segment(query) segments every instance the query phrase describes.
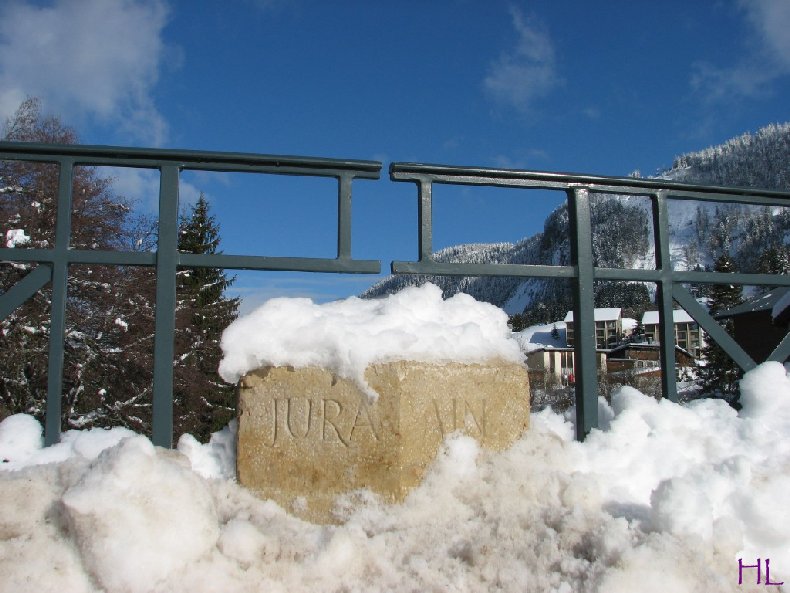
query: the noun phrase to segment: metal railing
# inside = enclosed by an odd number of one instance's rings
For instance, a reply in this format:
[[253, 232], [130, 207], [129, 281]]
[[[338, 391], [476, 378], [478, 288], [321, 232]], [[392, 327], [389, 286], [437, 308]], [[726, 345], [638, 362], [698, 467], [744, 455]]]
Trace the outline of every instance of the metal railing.
[[[757, 364], [724, 330], [684, 287], [684, 283], [732, 284], [790, 286], [790, 276], [784, 275], [674, 271], [670, 259], [668, 200], [687, 200], [725, 202], [764, 206], [790, 206], [790, 193], [748, 189], [694, 185], [652, 180], [585, 175], [463, 167], [396, 162], [390, 165], [390, 177], [393, 181], [412, 182], [417, 185], [419, 260], [415, 262], [393, 261], [392, 273], [470, 276], [515, 276], [527, 278], [566, 278], [573, 282], [574, 304], [575, 354], [578, 371], [576, 378], [576, 438], [581, 440], [598, 425], [596, 347], [593, 289], [595, 280], [653, 282], [657, 286], [662, 395], [673, 401], [678, 400], [675, 372], [675, 348], [673, 314], [673, 301], [677, 302], [743, 370], [749, 370]], [[432, 259], [432, 191], [434, 183], [442, 184], [558, 190], [567, 195], [570, 226], [571, 266], [505, 264], [442, 263]], [[595, 267], [592, 258], [591, 194], [605, 194], [648, 197], [651, 201], [655, 249], [655, 269], [617, 269]], [[787, 334], [768, 359], [783, 362], [790, 354], [790, 334]]]
[[[177, 267], [200, 267], [254, 270], [379, 274], [379, 260], [354, 260], [351, 256], [351, 186], [355, 178], [379, 179], [380, 162], [213, 152], [0, 142], [0, 159], [54, 163], [59, 166], [55, 242], [52, 249], [0, 248], [0, 261], [36, 263], [41, 264], [0, 295], [0, 320], [5, 318], [50, 281], [52, 288], [45, 436], [46, 444], [58, 442], [60, 434], [68, 266], [88, 264], [155, 266], [156, 270], [156, 301], [154, 351], [152, 440], [157, 446], [172, 446], [173, 408], [173, 365]], [[669, 199], [727, 202], [771, 206], [790, 206], [790, 193], [683, 184], [641, 179], [404, 163], [392, 163], [389, 177], [394, 181], [414, 182], [418, 188], [418, 262], [392, 261], [393, 274], [410, 274], [563, 278], [573, 281], [577, 365], [576, 390], [577, 439], [581, 440], [598, 424], [593, 287], [596, 280], [654, 282], [657, 286], [663, 397], [676, 401], [673, 301], [681, 305], [718, 344], [746, 371], [756, 364], [681, 284], [688, 283], [736, 284], [790, 286], [790, 275], [732, 274], [674, 271], [671, 266], [667, 204]], [[261, 255], [187, 254], [177, 250], [179, 174], [186, 170], [328, 177], [338, 179], [337, 258], [270, 257]], [[556, 190], [567, 194], [570, 223], [571, 266], [503, 264], [441, 263], [432, 259], [432, 189], [433, 183]], [[133, 252], [70, 249], [73, 168], [78, 165], [146, 168], [160, 171], [158, 237], [156, 252]], [[646, 196], [651, 199], [656, 260], [655, 269], [614, 269], [593, 266], [590, 195], [597, 193]], [[788, 334], [768, 359], [783, 361], [790, 353], [790, 338]]]
[[[50, 281], [52, 289], [45, 426], [45, 444], [54, 444], [60, 439], [68, 268], [72, 265], [90, 264], [156, 266], [152, 441], [157, 445], [171, 447], [173, 435], [173, 370], [176, 297], [176, 271], [179, 266], [255, 270], [379, 274], [381, 266], [379, 260], [354, 260], [351, 256], [351, 189], [354, 178], [379, 179], [381, 166], [380, 162], [213, 152], [0, 142], [0, 159], [54, 163], [59, 167], [55, 237], [54, 247], [50, 249], [0, 248], [0, 261], [36, 263], [41, 264], [0, 295], [0, 320], [7, 316]], [[186, 170], [328, 177], [338, 180], [337, 258], [268, 257], [260, 255], [188, 254], [178, 252], [178, 218], [179, 174]], [[103, 166], [145, 168], [159, 170], [158, 242], [155, 252], [131, 252], [71, 249], [72, 176], [76, 166]]]

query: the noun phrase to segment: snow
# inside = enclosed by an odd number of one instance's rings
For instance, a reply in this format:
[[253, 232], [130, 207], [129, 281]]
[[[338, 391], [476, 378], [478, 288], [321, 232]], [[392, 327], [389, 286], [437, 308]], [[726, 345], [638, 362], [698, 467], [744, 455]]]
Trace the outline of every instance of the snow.
[[[565, 322], [558, 321], [550, 324], [530, 326], [519, 332], [515, 333], [514, 337], [523, 351], [528, 352], [544, 348], [563, 348], [567, 347], [566, 336], [566, 326]], [[557, 337], [552, 337], [552, 331], [556, 326], [557, 332]]]
[[583, 444], [573, 441], [572, 410], [566, 418], [547, 410], [532, 415], [531, 429], [511, 449], [497, 454], [480, 449], [473, 439], [456, 435], [448, 438], [423, 484], [400, 505], [386, 505], [369, 492], [356, 492], [337, 502], [343, 525], [317, 526], [295, 519], [271, 501], [257, 500], [233, 481], [232, 426], [204, 445], [184, 437], [175, 452], [153, 447], [148, 439], [122, 429], [65, 432], [62, 444], [42, 449], [40, 425], [29, 416], [15, 415], [0, 423], [0, 585], [0, 590], [142, 592], [265, 591], [600, 591], [605, 593], [667, 591], [755, 591], [756, 569], [743, 569], [744, 586], [738, 586], [738, 558], [747, 566], [770, 557], [772, 583], [790, 578], [790, 507], [785, 503], [790, 481], [790, 379], [781, 364], [767, 362], [744, 376], [740, 413], [718, 400], [697, 400], [686, 405], [654, 400], [628, 387], [613, 394], [611, 406], [600, 400], [601, 430], [594, 430]]
[[178, 441], [177, 450], [183, 454], [189, 459], [192, 469], [204, 478], [211, 479], [235, 479], [235, 472], [237, 421], [233, 420], [229, 425], [222, 430], [212, 434], [207, 445], [202, 444], [190, 434], [183, 434]]
[[519, 362], [524, 359], [507, 324], [507, 315], [500, 309], [461, 293], [443, 301], [439, 287], [429, 283], [418, 287], [408, 287], [397, 293], [381, 298], [365, 300], [355, 297], [319, 305], [309, 299], [279, 298], [271, 299], [250, 314], [236, 320], [223, 334], [221, 344], [224, 356], [218, 371], [225, 381], [235, 383], [247, 372], [263, 366], [324, 367], [343, 377], [354, 380], [374, 398], [364, 379], [365, 368], [373, 362], [398, 360], [480, 362], [496, 358]]
[[[659, 323], [659, 312], [655, 310], [653, 311], [645, 311], [642, 318], [642, 322], [643, 326], [648, 325], [655, 325]], [[680, 309], [675, 309], [673, 312], [673, 322], [676, 323], [695, 322], [693, 318], [684, 310]]]
[[27, 245], [30, 241], [30, 237], [26, 235], [24, 229], [11, 229], [6, 232], [5, 248], [14, 248], [18, 246]]
[[[594, 308], [594, 321], [614, 321], [621, 317], [621, 308]], [[568, 311], [568, 312], [564, 320], [566, 322], [573, 322], [574, 318], [573, 311]]]

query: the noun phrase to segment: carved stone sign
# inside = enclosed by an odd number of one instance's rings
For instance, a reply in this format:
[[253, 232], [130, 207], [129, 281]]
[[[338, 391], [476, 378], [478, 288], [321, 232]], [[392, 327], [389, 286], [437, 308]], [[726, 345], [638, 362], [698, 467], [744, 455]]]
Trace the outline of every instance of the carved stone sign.
[[239, 421], [237, 471], [240, 484], [312, 521], [330, 522], [333, 499], [339, 494], [366, 487], [392, 501], [402, 500], [411, 488], [419, 484], [445, 436], [457, 430], [475, 438], [485, 447], [503, 450], [524, 433], [529, 423], [529, 391], [527, 371], [521, 364], [497, 361], [483, 364], [397, 362], [373, 364], [366, 369], [365, 380], [380, 396], [373, 402], [354, 382], [317, 368], [266, 367], [250, 373], [241, 380], [239, 391]]

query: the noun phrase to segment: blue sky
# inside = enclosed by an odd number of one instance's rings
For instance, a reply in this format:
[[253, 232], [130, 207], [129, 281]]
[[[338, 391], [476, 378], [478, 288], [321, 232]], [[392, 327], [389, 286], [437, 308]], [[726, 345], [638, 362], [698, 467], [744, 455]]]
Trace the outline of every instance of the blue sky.
[[[28, 94], [42, 98], [43, 108], [77, 129], [83, 143], [183, 148], [383, 160], [383, 180], [354, 182], [353, 256], [362, 259], [381, 259], [384, 272], [391, 260], [416, 258], [416, 203], [413, 185], [389, 182], [385, 170], [391, 160], [624, 175], [638, 168], [645, 176], [671, 164], [674, 155], [712, 145], [767, 124], [790, 119], [790, 0], [634, 1], [398, 1], [229, 0], [224, 2], [161, 0], [4, 0], [0, 6], [0, 116], [7, 117]], [[225, 252], [333, 257], [335, 204], [331, 181], [216, 175], [184, 175], [181, 194], [186, 202], [205, 191], [221, 225]], [[499, 190], [492, 192], [442, 187], [436, 191], [434, 247], [473, 241], [513, 241], [540, 230], [546, 214], [558, 204], [556, 197]], [[356, 294], [376, 278], [244, 272], [235, 285], [250, 305], [275, 294], [301, 295], [323, 300]], [[118, 191], [139, 200], [141, 210], [155, 203], [154, 179], [133, 171], [112, 171]]]

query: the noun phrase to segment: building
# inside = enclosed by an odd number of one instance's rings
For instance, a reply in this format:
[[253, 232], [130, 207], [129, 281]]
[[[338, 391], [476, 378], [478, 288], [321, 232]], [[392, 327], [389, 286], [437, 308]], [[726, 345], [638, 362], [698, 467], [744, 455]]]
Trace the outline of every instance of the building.
[[[693, 318], [684, 309], [673, 310], [673, 317], [675, 345], [689, 353], [697, 359], [701, 358], [701, 351], [704, 344], [704, 333]], [[659, 343], [659, 311], [646, 311], [641, 319], [645, 334], [645, 338], [648, 343]]]
[[[571, 385], [575, 383], [575, 360], [573, 348], [549, 347], [543, 347], [527, 352], [527, 364], [530, 376], [530, 385], [534, 387], [541, 386], [545, 387], [552, 384], [557, 385]], [[598, 370], [606, 372], [607, 364], [606, 352], [597, 349], [596, 353]]]
[[[641, 343], [629, 343], [620, 346], [608, 352], [606, 366], [608, 373], [613, 374], [630, 372], [659, 377], [661, 373], [660, 356], [660, 347], [658, 343], [645, 344]], [[682, 379], [684, 375], [690, 375], [689, 371], [695, 369], [697, 365], [695, 358], [689, 351], [675, 345], [676, 379]]]
[[733, 338], [755, 362], [760, 363], [764, 362], [786, 335], [788, 330], [788, 309], [787, 304], [790, 293], [790, 288], [786, 287], [776, 288], [761, 296], [750, 299], [741, 304], [716, 314], [716, 319], [733, 319]]
[[[623, 333], [622, 312], [620, 308], [594, 308], [594, 315], [596, 334], [596, 349], [603, 350], [615, 347], [622, 341]], [[566, 324], [566, 338], [567, 346], [572, 348], [575, 344], [575, 336], [573, 315], [573, 311], [569, 311], [564, 320]]]

